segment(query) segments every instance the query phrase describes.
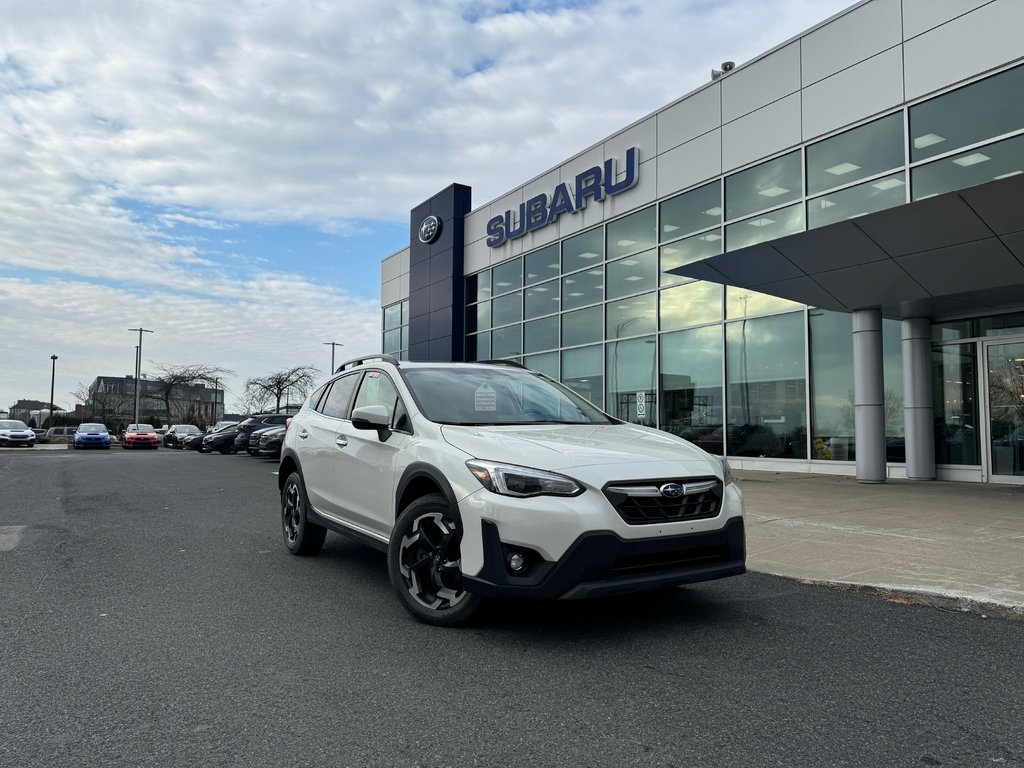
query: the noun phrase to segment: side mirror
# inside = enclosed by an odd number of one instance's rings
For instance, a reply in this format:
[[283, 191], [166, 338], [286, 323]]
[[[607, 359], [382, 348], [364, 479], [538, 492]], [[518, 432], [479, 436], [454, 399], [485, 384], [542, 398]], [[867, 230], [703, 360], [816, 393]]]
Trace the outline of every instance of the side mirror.
[[370, 405], [359, 407], [353, 410], [351, 417], [352, 424], [354, 428], [362, 430], [387, 430], [390, 426], [390, 415], [387, 408], [381, 405]]

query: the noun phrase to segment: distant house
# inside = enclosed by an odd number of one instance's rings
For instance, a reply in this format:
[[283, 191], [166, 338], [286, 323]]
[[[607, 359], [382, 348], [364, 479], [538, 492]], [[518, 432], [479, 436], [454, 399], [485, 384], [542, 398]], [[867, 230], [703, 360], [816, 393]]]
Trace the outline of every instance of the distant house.
[[[27, 424], [34, 418], [33, 411], [37, 414], [44, 412], [48, 417], [49, 413], [50, 404], [46, 402], [28, 399], [20, 399], [8, 408], [8, 418], [22, 421]], [[40, 426], [40, 423], [34, 426]]]
[[[174, 423], [189, 423], [204, 427], [209, 424], [213, 424], [223, 416], [223, 390], [211, 388], [203, 384], [187, 386], [181, 385], [166, 388], [161, 381], [144, 377], [139, 380], [139, 422], [160, 425]], [[88, 399], [83, 408], [84, 417], [106, 424], [111, 429], [118, 429], [134, 420], [136, 385], [134, 376], [126, 375], [122, 377], [98, 376], [88, 387]]]

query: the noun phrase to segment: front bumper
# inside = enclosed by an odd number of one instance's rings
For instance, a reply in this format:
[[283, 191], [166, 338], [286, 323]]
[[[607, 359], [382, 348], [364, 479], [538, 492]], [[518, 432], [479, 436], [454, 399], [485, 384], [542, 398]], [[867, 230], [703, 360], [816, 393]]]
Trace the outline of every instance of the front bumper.
[[104, 448], [109, 448], [110, 444], [110, 438], [90, 437], [85, 437], [81, 438], [76, 438], [73, 444], [79, 448], [97, 447]]
[[524, 551], [524, 547], [503, 543], [495, 523], [481, 520], [484, 566], [475, 577], [464, 576], [465, 589], [486, 596], [579, 599], [614, 595], [716, 579], [745, 573], [745, 533], [743, 517], [731, 517], [721, 529], [676, 535], [626, 539], [609, 530], [591, 531], [581, 534], [557, 561], [547, 561], [527, 551], [528, 566], [523, 576], [512, 575], [505, 566], [511, 550]]

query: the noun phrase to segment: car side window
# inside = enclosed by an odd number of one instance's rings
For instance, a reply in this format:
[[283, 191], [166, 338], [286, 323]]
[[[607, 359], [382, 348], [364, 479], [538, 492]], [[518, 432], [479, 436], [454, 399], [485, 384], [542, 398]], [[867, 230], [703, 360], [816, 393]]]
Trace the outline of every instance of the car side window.
[[[360, 387], [353, 408], [376, 405], [381, 405], [386, 408], [392, 425], [398, 412], [397, 407], [400, 402], [398, 391], [391, 379], [383, 372], [371, 370], [367, 372]], [[405, 412], [404, 405], [401, 410]]]
[[319, 410], [320, 401], [329, 386], [329, 382], [320, 387], [310, 396], [309, 401], [310, 407], [315, 410]]
[[348, 417], [352, 395], [360, 377], [357, 372], [340, 378], [334, 381], [329, 391], [322, 399], [318, 409], [323, 415], [333, 418], [343, 419]]

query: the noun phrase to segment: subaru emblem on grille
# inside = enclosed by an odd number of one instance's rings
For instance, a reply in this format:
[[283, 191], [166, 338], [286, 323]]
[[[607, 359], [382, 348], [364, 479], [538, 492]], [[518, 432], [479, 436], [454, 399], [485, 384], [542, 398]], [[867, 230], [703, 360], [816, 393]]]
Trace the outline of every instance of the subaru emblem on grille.
[[668, 483], [661, 486], [659, 489], [662, 496], [669, 498], [678, 498], [684, 494], [684, 489], [679, 483]]

